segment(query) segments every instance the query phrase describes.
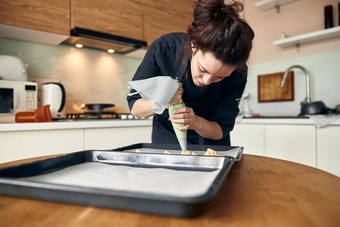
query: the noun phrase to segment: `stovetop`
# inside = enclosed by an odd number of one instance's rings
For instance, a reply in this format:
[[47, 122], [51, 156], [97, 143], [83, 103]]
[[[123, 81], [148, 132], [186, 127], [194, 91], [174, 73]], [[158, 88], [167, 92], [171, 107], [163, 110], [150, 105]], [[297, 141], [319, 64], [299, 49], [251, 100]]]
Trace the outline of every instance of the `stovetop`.
[[140, 118], [135, 116], [130, 113], [125, 113], [107, 112], [86, 112], [82, 113], [70, 113], [66, 114], [66, 119], [75, 120], [106, 120], [111, 119], [128, 120], [147, 119], [149, 118], [142, 117]]

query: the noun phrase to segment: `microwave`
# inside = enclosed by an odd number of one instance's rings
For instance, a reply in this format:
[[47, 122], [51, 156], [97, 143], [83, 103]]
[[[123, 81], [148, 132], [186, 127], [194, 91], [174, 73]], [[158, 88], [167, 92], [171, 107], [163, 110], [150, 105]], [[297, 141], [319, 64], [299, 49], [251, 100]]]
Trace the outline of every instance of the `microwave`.
[[37, 109], [38, 103], [38, 87], [36, 82], [16, 81], [0, 80], [0, 123], [15, 122], [15, 115], [17, 112], [28, 111], [33, 111]]

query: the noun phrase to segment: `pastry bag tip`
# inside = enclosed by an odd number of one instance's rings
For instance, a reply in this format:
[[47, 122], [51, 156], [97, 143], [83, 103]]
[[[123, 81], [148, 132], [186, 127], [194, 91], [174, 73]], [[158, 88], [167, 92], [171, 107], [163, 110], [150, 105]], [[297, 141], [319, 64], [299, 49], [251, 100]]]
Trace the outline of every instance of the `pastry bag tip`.
[[178, 138], [179, 143], [182, 150], [183, 152], [183, 150], [187, 150], [187, 138]]

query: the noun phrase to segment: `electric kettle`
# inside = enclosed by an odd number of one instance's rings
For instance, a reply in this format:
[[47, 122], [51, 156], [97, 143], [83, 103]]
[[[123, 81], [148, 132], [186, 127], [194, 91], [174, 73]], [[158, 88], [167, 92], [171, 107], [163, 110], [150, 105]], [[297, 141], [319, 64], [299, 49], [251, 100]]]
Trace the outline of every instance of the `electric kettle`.
[[63, 118], [64, 116], [64, 108], [66, 99], [66, 95], [64, 87], [62, 84], [53, 82], [50, 82], [42, 84], [42, 97], [41, 104], [42, 106], [46, 105], [50, 105], [50, 107], [52, 118], [56, 119], [59, 118]]

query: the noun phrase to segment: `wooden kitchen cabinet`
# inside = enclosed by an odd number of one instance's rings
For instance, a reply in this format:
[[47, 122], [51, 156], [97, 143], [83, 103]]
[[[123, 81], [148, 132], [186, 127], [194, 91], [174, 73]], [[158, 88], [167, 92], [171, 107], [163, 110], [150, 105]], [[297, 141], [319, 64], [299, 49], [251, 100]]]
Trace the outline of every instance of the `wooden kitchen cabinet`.
[[340, 134], [340, 126], [329, 126], [317, 129], [317, 168], [321, 169], [334, 174], [340, 177], [340, 148], [339, 144]]
[[150, 0], [105, 0], [101, 1], [81, 0], [63, 0], [58, 2], [50, 0], [34, 0], [36, 1], [22, 0], [11, 1], [7, 0], [0, 0], [0, 24], [4, 24], [18, 27], [64, 35], [70, 35], [70, 30], [75, 27], [78, 27], [129, 38], [147, 41], [149, 46], [156, 38], [162, 35], [173, 32], [186, 32], [187, 27], [192, 21], [194, 4], [194, 0], [175, 0], [171, 1], [165, 0], [156, 1]]
[[264, 125], [258, 124], [235, 124], [235, 126], [233, 130], [230, 134], [231, 140], [231, 145], [234, 146], [240, 146], [244, 147], [244, 153], [247, 154], [259, 155], [263, 156], [265, 155], [264, 150]]
[[66, 130], [44, 130], [24, 131], [20, 131], [0, 132], [0, 163], [29, 158], [48, 155], [59, 154], [74, 152], [83, 150], [83, 129], [70, 129]]
[[130, 1], [122, 0], [107, 0], [101, 1], [79, 0], [71, 0], [71, 28], [75, 27], [79, 27], [120, 36], [147, 41], [149, 46], [157, 37], [172, 32], [185, 32], [188, 24], [192, 22], [192, 16], [194, 4], [192, 0], [175, 0], [171, 1], [165, 0], [156, 1], [150, 0], [134, 0]]
[[137, 143], [151, 143], [151, 138], [152, 126], [140, 126], [138, 127], [124, 127], [108, 128], [104, 128], [84, 129], [84, 149], [111, 149], [129, 145]]
[[141, 40], [143, 39], [142, 18], [142, 0], [104, 0], [100, 1], [82, 0], [71, 0], [71, 28], [77, 27], [111, 34]]
[[70, 35], [70, 0], [62, 0], [58, 1], [50, 0], [14, 0], [0, 0], [0, 24], [9, 25], [24, 28], [41, 31], [65, 35]]
[[265, 136], [264, 140], [265, 146], [265, 156], [270, 157], [296, 162], [314, 167], [316, 167], [316, 130], [314, 125], [271, 125], [267, 124], [269, 125], [265, 125]]
[[143, 0], [143, 23], [144, 35], [143, 39], [148, 42], [148, 46], [157, 38], [165, 34], [173, 32], [186, 32], [187, 26], [192, 22], [193, 18], [194, 0], [175, 0], [171, 1], [165, 0], [156, 1], [150, 0]]
[[156, 0], [158, 1], [152, 0], [142, 0], [143, 6], [146, 6], [158, 9], [168, 13], [182, 17], [182, 16], [187, 17], [192, 17], [194, 6], [194, 0], [170, 0], [172, 1], [166, 0]]

